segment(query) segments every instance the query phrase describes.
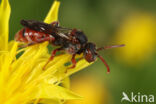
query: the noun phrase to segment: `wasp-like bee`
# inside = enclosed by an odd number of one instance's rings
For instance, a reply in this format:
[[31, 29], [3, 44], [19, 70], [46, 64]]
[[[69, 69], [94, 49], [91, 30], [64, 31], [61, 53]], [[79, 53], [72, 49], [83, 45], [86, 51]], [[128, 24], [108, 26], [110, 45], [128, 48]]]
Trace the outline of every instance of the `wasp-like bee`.
[[101, 48], [97, 48], [95, 44], [91, 42], [88, 42], [88, 40], [85, 34], [81, 31], [77, 29], [72, 29], [61, 27], [58, 22], [54, 22], [50, 24], [33, 20], [21, 20], [21, 24], [25, 27], [16, 33], [18, 34], [15, 35], [15, 40], [18, 41], [27, 43], [27, 46], [35, 44], [44, 42], [45, 41], [49, 41], [49, 44], [51, 44], [55, 46], [59, 46], [60, 47], [52, 51], [51, 58], [50, 56], [49, 60], [44, 67], [53, 59], [57, 51], [61, 51], [63, 50], [68, 53], [72, 55], [72, 57], [71, 61], [73, 65], [69, 68], [73, 68], [76, 66], [76, 62], [75, 58], [76, 54], [80, 54], [83, 53], [83, 55], [86, 61], [90, 62], [88, 63], [95, 61], [97, 57], [100, 58], [107, 68], [107, 72], [110, 72], [109, 66], [108, 65], [104, 59], [98, 54], [98, 51], [105, 49], [111, 48], [120, 47], [124, 46], [124, 44], [120, 45], [110, 46], [103, 47]]

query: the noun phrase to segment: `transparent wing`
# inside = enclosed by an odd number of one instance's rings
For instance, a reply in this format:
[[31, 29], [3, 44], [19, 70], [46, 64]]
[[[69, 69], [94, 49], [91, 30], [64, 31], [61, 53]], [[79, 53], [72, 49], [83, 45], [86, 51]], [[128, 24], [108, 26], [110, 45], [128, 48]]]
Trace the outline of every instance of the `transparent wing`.
[[55, 31], [53, 26], [49, 24], [46, 24], [46, 23], [34, 20], [21, 20], [21, 24], [26, 27], [31, 29], [37, 31], [49, 34], [53, 32], [54, 31]]
[[44, 33], [53, 35], [54, 37], [58, 37], [66, 39], [71, 40], [71, 38], [69, 34], [72, 30], [73, 29], [61, 27], [60, 26], [56, 27], [50, 24], [49, 24], [42, 22], [34, 20], [21, 20], [21, 24], [25, 27], [26, 27], [39, 32], [43, 32]]

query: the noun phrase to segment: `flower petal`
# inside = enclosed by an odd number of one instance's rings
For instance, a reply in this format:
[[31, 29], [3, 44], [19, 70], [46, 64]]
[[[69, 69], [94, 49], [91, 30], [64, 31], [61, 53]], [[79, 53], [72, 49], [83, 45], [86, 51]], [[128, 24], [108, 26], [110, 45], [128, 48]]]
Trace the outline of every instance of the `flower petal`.
[[2, 0], [0, 6], [0, 50], [7, 50], [8, 46], [7, 48], [8, 44], [8, 40], [9, 28], [9, 21], [11, 10], [10, 5], [8, 0]]
[[78, 61], [76, 67], [72, 69], [69, 69], [65, 76], [65, 77], [70, 76], [70, 75], [83, 69], [94, 63], [94, 62], [89, 63], [84, 59], [82, 59]]
[[62, 86], [65, 88], [70, 89], [70, 79], [71, 78], [68, 77], [64, 78], [61, 82]]
[[43, 98], [50, 99], [57, 99], [67, 100], [71, 99], [69, 100], [76, 99], [82, 99], [82, 97], [74, 93], [69, 90], [64, 88], [57, 85], [49, 84], [43, 82], [40, 87], [41, 90], [40, 91], [36, 96], [36, 97], [40, 96], [38, 97], [45, 99]]
[[51, 23], [58, 20], [58, 14], [60, 3], [60, 2], [55, 0], [49, 11], [47, 16], [46, 17], [44, 21], [46, 23]]
[[41, 99], [39, 103], [37, 104], [62, 104], [61, 100], [59, 99]]

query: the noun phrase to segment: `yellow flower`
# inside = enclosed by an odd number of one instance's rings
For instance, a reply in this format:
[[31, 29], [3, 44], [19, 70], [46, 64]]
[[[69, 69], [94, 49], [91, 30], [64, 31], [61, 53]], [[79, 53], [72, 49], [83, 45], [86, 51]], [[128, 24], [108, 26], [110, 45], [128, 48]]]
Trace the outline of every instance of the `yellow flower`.
[[[90, 64], [83, 59], [78, 62], [76, 68], [69, 70], [67, 74], [65, 71], [69, 66], [68, 66], [63, 65], [71, 60], [71, 55], [67, 54], [60, 55], [55, 57], [53, 61], [51, 61], [47, 67], [47, 69], [43, 71], [42, 69], [45, 64], [49, 58], [51, 56], [48, 54], [48, 50], [47, 48], [48, 42], [46, 42], [22, 49], [18, 49], [18, 43], [14, 41], [8, 42], [8, 35], [9, 31], [8, 27], [9, 23], [10, 11], [11, 11], [10, 6], [8, 0], [2, 0], [0, 7], [0, 103], [3, 104], [26, 104], [31, 103], [36, 104], [40, 102], [40, 103], [47, 104], [62, 104], [64, 101], [74, 99], [80, 99], [81, 97], [74, 93], [69, 90], [68, 91], [69, 85], [69, 80], [68, 76], [86, 67]], [[58, 15], [58, 11], [60, 3], [59, 1], [55, 1], [50, 10], [44, 22], [49, 23], [54, 22], [52, 21], [57, 21]], [[24, 53], [21, 56], [17, 57], [17, 55], [22, 52]], [[81, 56], [76, 56], [79, 57], [83, 57]]]
[[155, 32], [156, 34], [156, 20], [151, 14], [147, 13], [136, 13], [126, 18], [126, 19], [123, 23], [119, 28], [118, 32], [117, 33], [117, 41], [121, 42], [127, 45], [126, 46], [126, 47], [118, 49], [120, 51], [116, 52], [116, 56], [121, 58], [126, 62], [129, 64], [133, 65], [137, 64], [141, 62], [144, 62], [150, 58], [154, 52], [155, 48], [156, 38]]
[[82, 76], [81, 74], [81, 78], [77, 77], [72, 79], [71, 82], [71, 89], [75, 92], [83, 96], [85, 98], [81, 100], [75, 100], [69, 101], [65, 104], [108, 104], [110, 103], [109, 98], [110, 100], [110, 96], [107, 90], [103, 84], [104, 83], [98, 80], [94, 77], [88, 75]]

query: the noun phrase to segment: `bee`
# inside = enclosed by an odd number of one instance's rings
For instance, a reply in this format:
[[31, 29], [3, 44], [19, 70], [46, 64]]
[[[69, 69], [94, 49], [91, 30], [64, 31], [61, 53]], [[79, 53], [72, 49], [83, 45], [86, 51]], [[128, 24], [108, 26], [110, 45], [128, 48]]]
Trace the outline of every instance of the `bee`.
[[43, 22], [32, 20], [21, 20], [21, 24], [25, 27], [24, 28], [18, 31], [15, 36], [15, 40], [21, 42], [27, 43], [27, 47], [28, 46], [40, 43], [47, 41], [50, 42], [48, 43], [55, 46], [59, 46], [60, 47], [52, 51], [51, 56], [43, 68], [44, 70], [45, 68], [45, 67], [54, 57], [58, 51], [64, 51], [72, 55], [71, 62], [72, 62], [72, 66], [68, 68], [70, 69], [76, 67], [76, 62], [77, 64], [75, 57], [78, 54], [82, 54], [83, 52], [83, 56], [86, 61], [90, 63], [95, 61], [97, 57], [104, 63], [107, 69], [107, 72], [110, 72], [110, 69], [108, 65], [104, 59], [98, 54], [98, 50], [99, 51], [111, 48], [122, 47], [124, 46], [124, 44], [111, 46], [107, 46], [99, 48], [97, 48], [95, 44], [91, 42], [88, 42], [88, 38], [86, 36], [83, 31], [73, 28], [73, 29], [61, 27], [58, 22], [53, 22], [50, 24], [45, 23]]

